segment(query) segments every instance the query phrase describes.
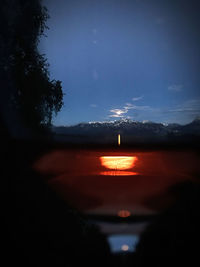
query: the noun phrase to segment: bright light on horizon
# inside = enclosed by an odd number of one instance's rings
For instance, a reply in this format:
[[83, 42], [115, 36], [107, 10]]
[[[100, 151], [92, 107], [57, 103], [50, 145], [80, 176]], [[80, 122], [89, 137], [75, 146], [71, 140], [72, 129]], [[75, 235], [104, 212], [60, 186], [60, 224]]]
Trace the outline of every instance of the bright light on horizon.
[[119, 133], [118, 135], [118, 146], [122, 145], [121, 144], [121, 137]]

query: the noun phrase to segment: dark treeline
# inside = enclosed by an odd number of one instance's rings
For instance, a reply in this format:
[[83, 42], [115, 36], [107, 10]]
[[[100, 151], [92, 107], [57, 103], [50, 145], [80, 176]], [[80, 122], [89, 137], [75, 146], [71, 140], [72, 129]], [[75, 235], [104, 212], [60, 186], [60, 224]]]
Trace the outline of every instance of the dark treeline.
[[0, 26], [0, 32], [1, 84], [1, 107], [7, 120], [14, 120], [16, 113], [18, 122], [33, 131], [39, 131], [43, 129], [47, 129], [51, 124], [53, 116], [59, 112], [63, 104], [63, 95], [61, 81], [57, 80], [51, 80], [48, 69], [48, 64], [45, 56], [40, 54], [38, 50], [38, 44], [41, 36], [46, 28], [46, 21], [49, 16], [46, 8], [42, 6], [40, 0], [34, 0], [30, 1], [22, 0], [1, 0]]

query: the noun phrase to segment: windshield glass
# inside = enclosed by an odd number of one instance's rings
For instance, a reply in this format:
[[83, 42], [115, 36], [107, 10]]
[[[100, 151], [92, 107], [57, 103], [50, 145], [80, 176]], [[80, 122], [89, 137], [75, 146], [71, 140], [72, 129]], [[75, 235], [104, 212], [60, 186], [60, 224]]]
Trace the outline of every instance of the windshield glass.
[[21, 266], [77, 266], [81, 258], [83, 266], [147, 266], [151, 263], [157, 266], [170, 266], [172, 262], [178, 266], [186, 262], [192, 267], [191, 260], [199, 261], [199, 253], [194, 241], [199, 241], [199, 233], [200, 163], [200, 74], [200, 38], [199, 1], [175, 0], [61, 0], [57, 1], [51, 0], [2, 0], [0, 13], [0, 50], [1, 66], [0, 114], [2, 161], [2, 183], [5, 213], [3, 209], [3, 241], [6, 259], [12, 267], [19, 262]]

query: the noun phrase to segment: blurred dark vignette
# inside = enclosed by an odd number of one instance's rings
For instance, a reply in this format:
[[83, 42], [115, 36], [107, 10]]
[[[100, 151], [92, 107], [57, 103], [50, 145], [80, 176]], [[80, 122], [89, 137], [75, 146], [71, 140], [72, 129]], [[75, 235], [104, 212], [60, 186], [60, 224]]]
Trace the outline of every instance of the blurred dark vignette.
[[[48, 71], [48, 64], [46, 58], [38, 52], [37, 48], [39, 37], [43, 34], [48, 13], [39, 0], [28, 1], [24, 0], [2, 0], [0, 15], [0, 89], [1, 163], [1, 261], [3, 266], [19, 265], [24, 266], [80, 266], [80, 264], [90, 266], [150, 266], [148, 265], [163, 266], [188, 264], [195, 267], [199, 262], [199, 244], [200, 232], [199, 203], [200, 197], [199, 172], [191, 173], [192, 179], [173, 186], [165, 193], [175, 200], [149, 219], [147, 227], [141, 236], [135, 252], [127, 253], [112, 254], [106, 236], [100, 230], [98, 224], [94, 223], [95, 218], [88, 216], [70, 205], [47, 183], [42, 174], [33, 168], [33, 164], [43, 156], [54, 150], [65, 149], [75, 149], [96, 151], [97, 150], [116, 151], [115, 145], [77, 144], [56, 143], [50, 130], [53, 116], [59, 112], [63, 105], [63, 94], [61, 80], [51, 80]], [[175, 141], [168, 143], [135, 144], [122, 147], [125, 151], [138, 150], [147, 151], [151, 150], [184, 151], [193, 151], [199, 161], [199, 138], [192, 142], [180, 143]], [[149, 205], [155, 206], [159, 204], [159, 199], [149, 199]], [[106, 221], [107, 217], [103, 215], [100, 219]], [[122, 222], [126, 222], [125, 218]]]

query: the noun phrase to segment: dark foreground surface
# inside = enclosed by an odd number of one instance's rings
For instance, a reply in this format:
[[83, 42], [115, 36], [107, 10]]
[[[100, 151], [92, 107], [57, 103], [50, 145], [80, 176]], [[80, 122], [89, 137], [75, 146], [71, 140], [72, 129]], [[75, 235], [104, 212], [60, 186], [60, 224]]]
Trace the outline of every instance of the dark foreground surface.
[[[1, 195], [2, 199], [1, 220], [2, 224], [1, 231], [2, 255], [1, 260], [4, 266], [18, 265], [23, 266], [80, 266], [80, 260], [82, 265], [91, 266], [147, 266], [151, 265], [158, 266], [181, 265], [185, 263], [191, 266], [196, 266], [199, 261], [198, 252], [199, 248], [198, 243], [200, 235], [199, 200], [200, 196], [199, 177], [199, 150], [193, 146], [193, 148], [175, 148], [138, 149], [100, 147], [92, 148], [68, 148], [43, 142], [14, 141], [5, 137], [1, 142]], [[130, 156], [137, 157], [135, 164], [127, 170], [121, 170], [117, 167], [113, 170], [102, 165], [100, 158], [104, 156]], [[120, 235], [139, 236], [139, 240], [133, 251], [124, 249], [117, 253], [113, 253], [113, 248], [108, 241], [110, 236]]]

